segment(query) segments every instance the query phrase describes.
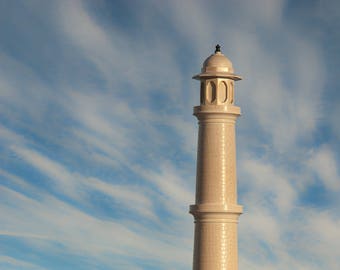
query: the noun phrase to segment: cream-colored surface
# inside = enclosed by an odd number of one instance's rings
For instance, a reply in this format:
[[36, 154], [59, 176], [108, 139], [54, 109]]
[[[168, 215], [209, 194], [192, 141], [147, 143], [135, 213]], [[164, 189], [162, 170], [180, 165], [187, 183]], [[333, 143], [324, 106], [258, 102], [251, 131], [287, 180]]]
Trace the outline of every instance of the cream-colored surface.
[[220, 52], [215, 52], [217, 53], [213, 54], [204, 61], [203, 66], [201, 70], [202, 72], [217, 71], [228, 72], [232, 73], [234, 72], [231, 61]]
[[240, 108], [234, 105], [234, 80], [242, 79], [233, 73], [232, 63], [221, 52], [217, 52], [205, 60], [203, 64], [202, 73], [193, 77], [201, 81], [201, 105], [194, 108], [194, 115], [198, 118], [199, 126], [197, 161], [196, 198], [195, 205], [190, 205], [190, 213], [195, 217], [195, 232], [193, 270], [237, 270], [238, 266], [237, 243], [237, 228], [238, 218], [242, 211], [242, 206], [237, 204], [236, 152], [235, 139], [235, 122], [240, 113]]
[[216, 52], [210, 56], [204, 61], [202, 69], [200, 74], [194, 76], [193, 78], [196, 79], [200, 80], [202, 78], [216, 77], [225, 78], [229, 78], [233, 80], [241, 80], [241, 77], [233, 73], [234, 71], [231, 61], [220, 52]]

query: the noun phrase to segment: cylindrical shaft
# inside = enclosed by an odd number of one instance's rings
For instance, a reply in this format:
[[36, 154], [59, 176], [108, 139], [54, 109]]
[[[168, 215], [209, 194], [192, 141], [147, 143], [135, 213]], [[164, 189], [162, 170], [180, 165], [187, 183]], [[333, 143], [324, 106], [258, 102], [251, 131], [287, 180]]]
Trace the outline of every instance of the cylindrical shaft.
[[209, 221], [205, 222], [197, 220], [195, 223], [194, 255], [193, 268], [195, 270], [237, 270], [237, 266], [238, 262], [237, 257], [237, 222], [227, 222], [222, 220], [218, 222]]
[[200, 117], [199, 122], [197, 165], [196, 204], [204, 204], [208, 203], [219, 204], [237, 204], [236, 179], [236, 170], [235, 137], [235, 116], [233, 115], [229, 116], [225, 114], [208, 114]]
[[241, 206], [237, 205], [236, 166], [235, 125], [236, 118], [239, 114], [228, 112], [215, 107], [216, 111], [207, 109], [205, 106], [199, 106], [195, 108], [195, 114], [199, 121], [199, 129], [197, 163], [196, 204], [191, 207], [191, 212], [195, 218], [194, 258], [193, 267], [194, 270], [238, 270], [237, 239], [237, 227], [238, 217], [242, 211]]

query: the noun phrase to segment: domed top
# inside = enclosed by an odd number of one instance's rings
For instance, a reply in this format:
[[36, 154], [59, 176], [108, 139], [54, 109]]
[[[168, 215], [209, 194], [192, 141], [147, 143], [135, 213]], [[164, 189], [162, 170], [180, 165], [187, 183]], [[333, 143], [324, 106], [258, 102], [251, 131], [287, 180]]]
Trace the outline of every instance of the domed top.
[[220, 77], [229, 78], [235, 80], [239, 80], [242, 78], [239, 76], [232, 73], [234, 73], [234, 69], [233, 68], [232, 63], [225, 55], [221, 53], [220, 49], [220, 45], [216, 45], [216, 49], [214, 54], [211, 55], [204, 61], [203, 66], [201, 70], [202, 73], [197, 75], [192, 78], [197, 79], [199, 79], [203, 77]]
[[220, 45], [216, 45], [215, 53], [210, 56], [204, 61], [203, 66], [201, 70], [203, 72], [207, 72], [212, 71], [210, 72], [216, 71], [233, 73], [234, 72], [231, 61], [225, 56], [221, 53], [220, 49]]

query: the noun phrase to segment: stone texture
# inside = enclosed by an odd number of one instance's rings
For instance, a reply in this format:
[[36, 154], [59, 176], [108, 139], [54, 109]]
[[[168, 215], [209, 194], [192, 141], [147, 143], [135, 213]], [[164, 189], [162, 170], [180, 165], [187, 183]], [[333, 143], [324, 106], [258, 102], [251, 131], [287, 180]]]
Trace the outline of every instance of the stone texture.
[[214, 54], [207, 58], [202, 67], [202, 73], [193, 77], [201, 81], [200, 90], [200, 105], [194, 108], [194, 114], [199, 122], [196, 185], [196, 194], [195, 205], [190, 205], [190, 213], [195, 217], [195, 232], [193, 270], [238, 270], [237, 229], [238, 218], [242, 211], [242, 206], [237, 204], [236, 152], [235, 139], [235, 122], [240, 113], [240, 108], [234, 105], [234, 81], [242, 78], [232, 73], [233, 69], [231, 61], [218, 50]]

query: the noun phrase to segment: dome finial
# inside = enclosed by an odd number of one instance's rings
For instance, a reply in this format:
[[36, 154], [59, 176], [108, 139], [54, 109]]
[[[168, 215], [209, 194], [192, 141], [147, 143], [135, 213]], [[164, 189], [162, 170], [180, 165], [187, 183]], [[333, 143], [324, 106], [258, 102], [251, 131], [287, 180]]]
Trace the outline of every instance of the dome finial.
[[220, 52], [221, 52], [221, 49], [220, 51], [221, 47], [218, 43], [215, 48], [215, 53]]

